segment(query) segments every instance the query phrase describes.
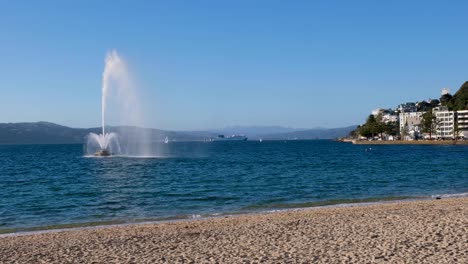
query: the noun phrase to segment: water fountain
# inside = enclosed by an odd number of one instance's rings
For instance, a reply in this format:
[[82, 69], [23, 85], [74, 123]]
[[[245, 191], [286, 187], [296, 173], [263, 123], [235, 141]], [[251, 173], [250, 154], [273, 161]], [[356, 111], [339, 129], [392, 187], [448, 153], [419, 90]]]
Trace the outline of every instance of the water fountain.
[[95, 156], [110, 156], [114, 154], [120, 154], [121, 152], [120, 142], [119, 142], [117, 133], [108, 133], [102, 134], [90, 133], [88, 136], [87, 149], [91, 151], [96, 150], [94, 153]]
[[[105, 66], [102, 78], [101, 116], [102, 134], [91, 133], [87, 136], [86, 151], [87, 155], [102, 156], [120, 155], [139, 156], [150, 155], [151, 149], [151, 145], [148, 139], [148, 135], [141, 127], [144, 125], [136, 90], [133, 84], [127, 64], [114, 49], [107, 54], [105, 61]], [[112, 122], [116, 123], [120, 127], [108, 127], [106, 122], [108, 122], [109, 118], [112, 118]], [[113, 130], [107, 133], [106, 129]]]

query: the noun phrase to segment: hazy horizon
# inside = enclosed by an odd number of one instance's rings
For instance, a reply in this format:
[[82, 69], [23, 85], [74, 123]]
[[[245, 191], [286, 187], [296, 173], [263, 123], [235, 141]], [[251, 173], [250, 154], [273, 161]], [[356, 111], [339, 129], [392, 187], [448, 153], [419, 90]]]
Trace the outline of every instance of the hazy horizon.
[[[345, 128], [359, 125], [355, 124], [353, 125], [337, 127], [323, 127], [319, 126], [313, 127], [300, 127], [302, 128], [284, 126], [278, 125], [228, 125], [224, 127], [218, 127], [203, 129], [188, 129], [176, 130], [168, 129], [161, 127], [156, 127], [142, 126], [142, 128], [153, 129], [157, 129], [166, 131], [189, 132], [202, 132], [204, 131], [209, 132], [213, 132], [226, 130], [226, 131], [242, 129], [280, 129], [293, 131], [316, 130], [323, 130], [341, 128]], [[35, 123], [41, 123], [39, 122], [51, 123], [76, 129], [90, 129], [101, 128], [101, 125], [97, 125], [85, 127], [70, 126], [65, 124], [58, 123], [45, 120], [41, 120], [37, 121], [27, 121], [5, 122], [0, 122], [0, 124], [4, 124]], [[109, 124], [105, 126], [107, 127], [130, 126], [133, 125], [117, 125]]]

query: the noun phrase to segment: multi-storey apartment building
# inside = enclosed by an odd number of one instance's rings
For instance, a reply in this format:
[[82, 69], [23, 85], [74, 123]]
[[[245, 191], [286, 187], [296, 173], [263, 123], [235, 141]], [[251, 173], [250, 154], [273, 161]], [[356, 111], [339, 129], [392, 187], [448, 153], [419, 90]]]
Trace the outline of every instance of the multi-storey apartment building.
[[409, 140], [417, 138], [421, 133], [421, 128], [422, 116], [424, 112], [404, 112], [399, 114], [400, 126], [400, 135], [404, 136], [403, 140]]
[[447, 107], [445, 106], [434, 107], [433, 112], [436, 117], [437, 126], [436, 129], [436, 136], [437, 138], [446, 139], [452, 139], [454, 135], [454, 128], [455, 120], [456, 116], [454, 111], [449, 111]]
[[461, 110], [457, 111], [457, 122], [459, 130], [459, 136], [461, 137], [468, 138], [468, 110]]

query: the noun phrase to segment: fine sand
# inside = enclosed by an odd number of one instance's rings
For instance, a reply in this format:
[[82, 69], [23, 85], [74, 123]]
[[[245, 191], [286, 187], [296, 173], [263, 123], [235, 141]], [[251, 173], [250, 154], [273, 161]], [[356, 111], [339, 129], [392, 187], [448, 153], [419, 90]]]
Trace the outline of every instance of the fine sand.
[[0, 263], [181, 263], [347, 263], [468, 263], [468, 197], [448, 199], [345, 207], [323, 208], [237, 216], [167, 223], [106, 227], [91, 229], [73, 230], [0, 237]]

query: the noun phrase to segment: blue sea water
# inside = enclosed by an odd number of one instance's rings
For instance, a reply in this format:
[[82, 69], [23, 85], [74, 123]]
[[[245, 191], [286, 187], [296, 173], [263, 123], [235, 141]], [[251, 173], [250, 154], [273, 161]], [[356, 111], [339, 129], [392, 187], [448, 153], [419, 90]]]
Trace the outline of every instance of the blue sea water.
[[173, 142], [157, 146], [164, 157], [141, 158], [119, 157], [99, 158], [83, 156], [83, 145], [0, 145], [0, 233], [73, 226], [189, 218], [199, 216], [242, 213], [343, 203], [430, 197], [436, 195], [468, 193], [468, 146], [438, 145], [360, 145], [318, 140], [312, 141], [215, 142], [210, 143], [194, 142]]

